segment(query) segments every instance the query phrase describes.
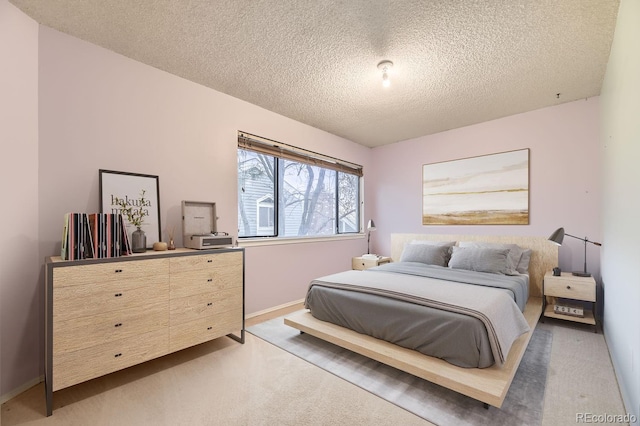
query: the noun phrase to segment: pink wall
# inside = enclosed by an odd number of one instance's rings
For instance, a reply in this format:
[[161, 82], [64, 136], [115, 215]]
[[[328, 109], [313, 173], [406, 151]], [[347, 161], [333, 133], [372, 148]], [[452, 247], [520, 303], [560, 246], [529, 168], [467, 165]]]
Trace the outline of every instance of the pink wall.
[[37, 160], [38, 140], [38, 24], [5, 0], [0, 0], [0, 95], [0, 135], [2, 166], [0, 170], [0, 192], [2, 201], [1, 218], [3, 236], [0, 252], [0, 394], [2, 401], [8, 392], [36, 383], [39, 379], [41, 343], [41, 324], [42, 287], [39, 281], [42, 263], [38, 251], [38, 164]]
[[[168, 227], [181, 230], [181, 200], [216, 201], [219, 229], [236, 234], [237, 220], [236, 146], [238, 129], [361, 164], [368, 169], [371, 151], [359, 145], [137, 62], [35, 23], [4, 0], [0, 0], [3, 20], [7, 16], [11, 26], [0, 25], [1, 45], [0, 60], [13, 66], [0, 68], [0, 80], [12, 88], [0, 103], [4, 117], [14, 121], [8, 125], [9, 137], [3, 139], [3, 151], [7, 148], [5, 140], [10, 141], [12, 153], [18, 154], [3, 172], [3, 182], [12, 185], [2, 192], [5, 199], [12, 199], [19, 208], [3, 210], [3, 223], [15, 224], [7, 232], [2, 257], [2, 395], [13, 393], [29, 383], [36, 383], [43, 372], [44, 295], [43, 258], [59, 253], [63, 214], [72, 211], [99, 212], [98, 169], [108, 169], [159, 175], [162, 233], [166, 240]], [[346, 269], [351, 257], [364, 252], [367, 242], [361, 237], [342, 241], [311, 242], [288, 245], [249, 247], [246, 252], [246, 310], [248, 314], [303, 298], [310, 277]], [[177, 235], [176, 244], [181, 245], [181, 235]]]
[[[370, 185], [375, 189], [369, 211], [376, 222], [377, 230], [371, 237], [375, 253], [390, 254], [390, 233], [511, 234], [548, 236], [561, 225], [566, 232], [578, 236], [587, 236], [594, 241], [601, 241], [600, 205], [601, 201], [601, 167], [599, 157], [599, 98], [591, 98], [440, 133], [373, 149], [373, 164], [368, 177]], [[422, 165], [431, 163], [520, 149], [530, 148], [530, 225], [490, 226], [425, 226], [421, 225], [422, 193]], [[584, 245], [580, 241], [567, 237], [560, 251], [560, 267], [565, 270], [579, 270], [583, 269]], [[599, 248], [588, 245], [588, 268], [595, 276], [599, 276]]]
[[[367, 167], [370, 150], [343, 139], [137, 62], [42, 26], [40, 38], [40, 182], [41, 252], [43, 256], [58, 253], [62, 216], [69, 211], [98, 211], [98, 168], [159, 175], [163, 236], [170, 225], [181, 230], [180, 204], [182, 200], [216, 201], [219, 230], [237, 234], [236, 134], [241, 130], [362, 164]], [[332, 271], [363, 250], [363, 239], [337, 242], [247, 248], [246, 289], [247, 314], [304, 297], [310, 271]], [[82, 161], [69, 162], [70, 152], [80, 156]], [[319, 255], [328, 244], [332, 248], [323, 256]], [[175, 242], [181, 246], [181, 235]]]

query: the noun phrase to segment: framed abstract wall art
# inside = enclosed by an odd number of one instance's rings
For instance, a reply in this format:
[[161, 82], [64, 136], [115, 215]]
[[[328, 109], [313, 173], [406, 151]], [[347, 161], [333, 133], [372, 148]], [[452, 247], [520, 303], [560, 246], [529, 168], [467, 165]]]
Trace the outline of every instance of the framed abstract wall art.
[[525, 225], [529, 223], [529, 149], [518, 150], [436, 163], [423, 165], [423, 175], [422, 179], [423, 193], [422, 220], [423, 225], [503, 225], [512, 224]]

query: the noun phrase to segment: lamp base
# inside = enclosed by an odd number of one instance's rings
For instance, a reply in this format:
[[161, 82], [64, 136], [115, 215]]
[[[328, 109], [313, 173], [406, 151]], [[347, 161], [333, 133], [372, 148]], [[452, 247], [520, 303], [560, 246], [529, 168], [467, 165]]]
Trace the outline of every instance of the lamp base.
[[575, 271], [571, 274], [575, 276], [586, 277], [590, 277], [591, 275], [590, 273], [586, 272], [587, 273], [580, 271]]

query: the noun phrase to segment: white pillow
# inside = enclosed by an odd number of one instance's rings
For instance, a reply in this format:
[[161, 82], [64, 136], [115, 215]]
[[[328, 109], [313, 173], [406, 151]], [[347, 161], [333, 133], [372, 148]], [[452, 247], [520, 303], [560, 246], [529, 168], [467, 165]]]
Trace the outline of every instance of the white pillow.
[[502, 249], [509, 249], [507, 268], [508, 268], [507, 275], [518, 275], [519, 273], [517, 269], [524, 250], [516, 244], [491, 243], [489, 242], [462, 241], [457, 244], [461, 247], [489, 248]]

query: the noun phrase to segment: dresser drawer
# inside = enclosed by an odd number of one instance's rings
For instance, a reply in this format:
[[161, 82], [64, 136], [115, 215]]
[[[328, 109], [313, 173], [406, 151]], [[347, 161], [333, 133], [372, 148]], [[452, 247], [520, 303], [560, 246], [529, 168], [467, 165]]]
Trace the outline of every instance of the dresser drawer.
[[136, 309], [128, 309], [116, 311], [64, 321], [53, 321], [53, 332], [56, 337], [53, 343], [53, 353], [54, 359], [61, 354], [133, 336], [168, 327], [169, 315], [168, 316], [169, 304], [168, 300]]
[[224, 290], [231, 288], [242, 287], [242, 269], [240, 264], [227, 267], [221, 266], [207, 270], [197, 270], [170, 275], [170, 299], [189, 296], [202, 293], [207, 293]]
[[56, 290], [53, 294], [53, 318], [57, 321], [63, 321], [76, 318], [100, 314], [118, 310], [140, 307], [169, 299], [169, 278], [166, 274], [162, 276], [136, 277], [126, 280], [109, 281], [83, 285], [63, 287]]
[[143, 259], [145, 260], [133, 261], [109, 262], [97, 264], [77, 265], [55, 268], [53, 272], [53, 284], [54, 290], [63, 287], [97, 283], [108, 281], [122, 281], [135, 278], [165, 275], [169, 274], [169, 259]]
[[587, 301], [596, 301], [596, 286], [588, 282], [583, 282], [571, 280], [564, 278], [561, 280], [556, 280], [549, 277], [545, 277], [544, 290], [545, 296], [550, 296]]
[[199, 344], [231, 333], [242, 329], [242, 308], [239, 307], [233, 310], [217, 315], [198, 319], [170, 327], [170, 336], [169, 343], [171, 352], [175, 351]]
[[197, 270], [206, 270], [224, 268], [237, 267], [242, 268], [242, 252], [225, 252], [219, 253], [213, 252], [209, 252], [201, 255], [186, 256], [178, 257], [170, 259], [170, 270], [171, 274], [186, 272]]
[[180, 298], [172, 299], [170, 303], [170, 324], [171, 326], [218, 314], [235, 309], [242, 305], [242, 290], [241, 286], [221, 291], [208, 293], [203, 293]]
[[168, 354], [169, 339], [168, 328], [163, 329], [95, 346], [54, 357], [53, 364], [53, 391], [57, 390], [149, 360]]

